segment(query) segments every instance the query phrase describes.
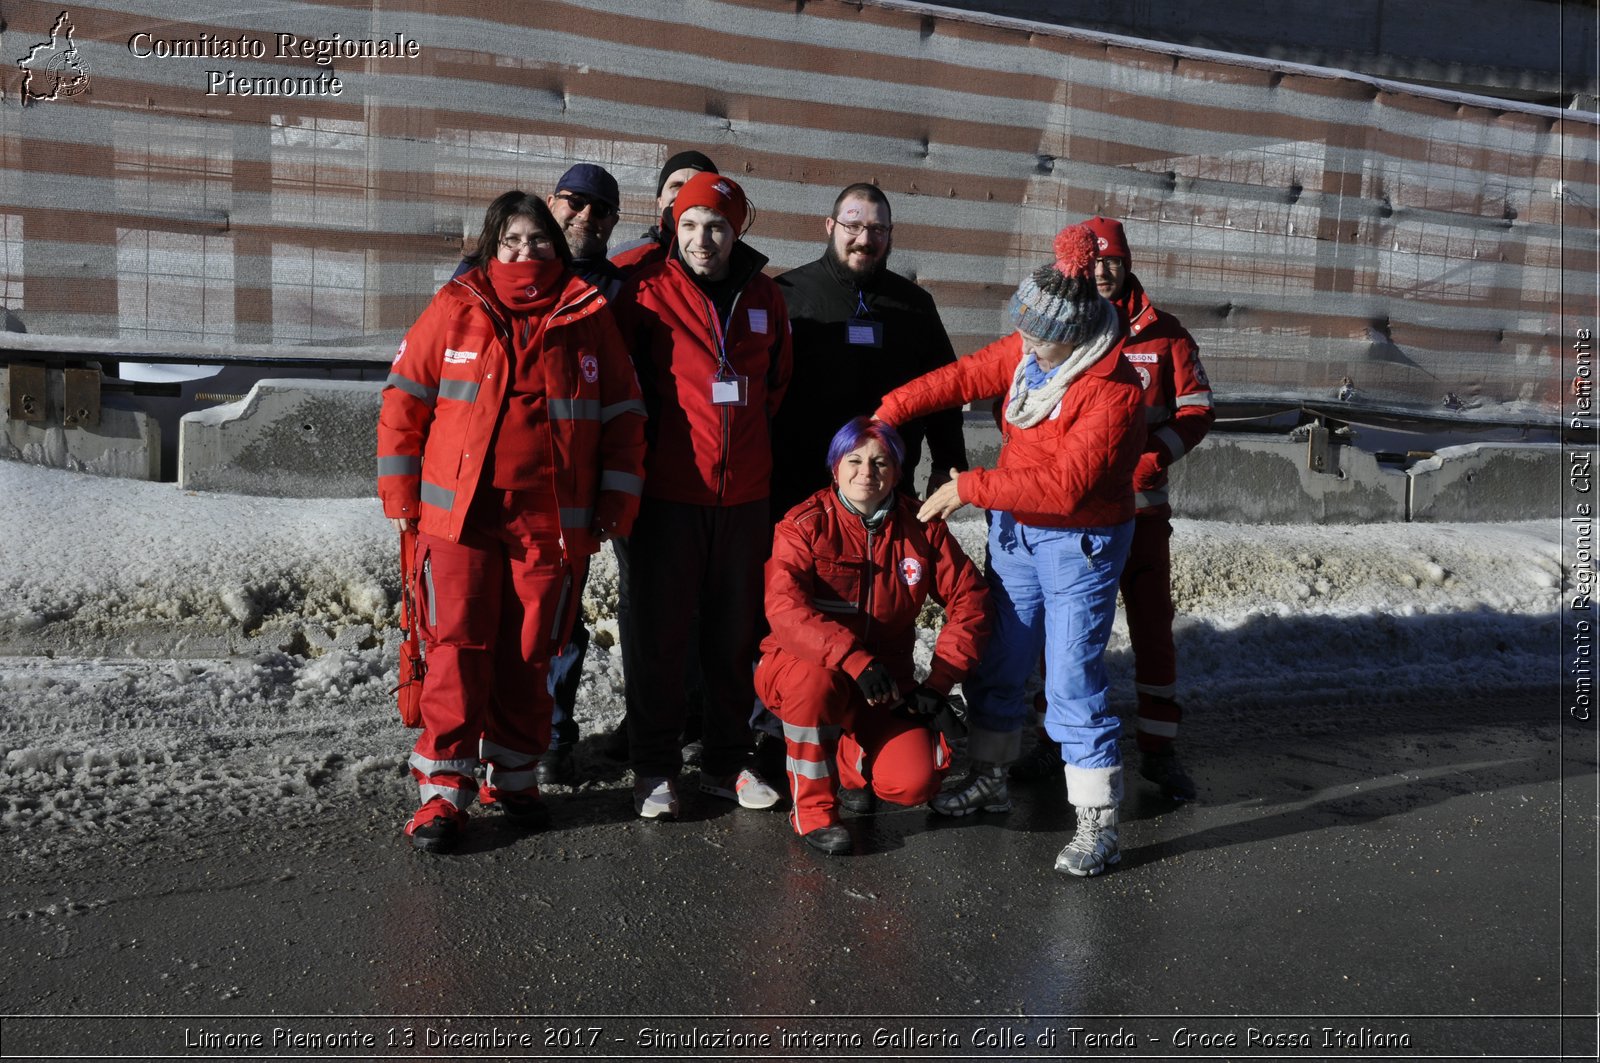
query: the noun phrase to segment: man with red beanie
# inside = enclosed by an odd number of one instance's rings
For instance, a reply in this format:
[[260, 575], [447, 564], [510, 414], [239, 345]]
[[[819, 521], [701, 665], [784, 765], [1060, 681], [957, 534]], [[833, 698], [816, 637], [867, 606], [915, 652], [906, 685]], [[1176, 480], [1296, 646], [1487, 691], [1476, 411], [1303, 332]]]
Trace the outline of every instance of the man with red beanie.
[[[1215, 417], [1210, 386], [1194, 341], [1176, 317], [1156, 308], [1131, 267], [1131, 254], [1121, 222], [1096, 216], [1085, 223], [1097, 240], [1095, 278], [1098, 291], [1115, 306], [1126, 334], [1122, 353], [1142, 381], [1147, 436], [1134, 479], [1136, 513], [1133, 540], [1120, 585], [1135, 662], [1139, 772], [1173, 800], [1193, 799], [1196, 787], [1176, 757], [1174, 745], [1182, 710], [1176, 701], [1176, 665], [1172, 627], [1174, 615], [1170, 575], [1171, 508], [1167, 495], [1167, 469], [1206, 437]], [[1054, 743], [1042, 742], [1039, 757], [1050, 766], [1037, 777], [1053, 775], [1059, 756]], [[1014, 775], [1030, 775], [1021, 763]]]
[[[771, 540], [768, 506], [772, 460], [770, 425], [791, 376], [791, 343], [787, 312], [776, 284], [761, 272], [767, 259], [739, 239], [750, 213], [744, 192], [731, 178], [700, 172], [682, 186], [671, 209], [674, 237], [668, 258], [639, 272], [623, 288], [618, 316], [639, 375], [648, 413], [649, 450], [641, 510], [629, 548], [629, 611], [621, 631], [628, 681], [639, 687], [629, 709], [630, 758], [635, 776], [635, 809], [644, 819], [678, 816], [677, 778], [682, 765], [681, 734], [687, 711], [684, 660], [695, 653], [702, 664], [705, 697], [700, 790], [752, 808], [771, 808], [781, 798], [755, 771], [750, 715], [754, 699], [752, 674], [763, 594], [762, 566]], [[698, 631], [690, 629], [697, 608]]]

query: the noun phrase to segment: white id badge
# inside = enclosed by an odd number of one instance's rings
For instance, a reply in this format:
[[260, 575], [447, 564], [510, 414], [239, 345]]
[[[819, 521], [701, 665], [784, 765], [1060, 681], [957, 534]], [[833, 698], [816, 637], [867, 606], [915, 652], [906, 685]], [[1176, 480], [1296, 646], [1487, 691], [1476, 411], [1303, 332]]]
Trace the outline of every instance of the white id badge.
[[882, 346], [882, 323], [874, 320], [857, 318], [851, 318], [846, 322], [847, 340], [850, 345], [864, 346], [877, 348]]
[[714, 405], [723, 406], [746, 406], [748, 398], [748, 378], [744, 376], [732, 376], [724, 378], [719, 376], [713, 379], [711, 387], [711, 400]]

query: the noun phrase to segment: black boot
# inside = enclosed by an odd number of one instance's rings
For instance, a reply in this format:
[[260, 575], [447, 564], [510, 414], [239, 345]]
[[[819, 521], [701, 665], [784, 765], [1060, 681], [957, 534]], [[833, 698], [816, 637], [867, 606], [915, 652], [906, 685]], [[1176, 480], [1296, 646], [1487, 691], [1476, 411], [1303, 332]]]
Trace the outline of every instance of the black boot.
[[1164, 796], [1171, 800], [1179, 802], [1193, 800], [1197, 795], [1196, 785], [1178, 760], [1174, 750], [1170, 748], [1157, 752], [1143, 752], [1140, 757], [1139, 772], [1142, 777], [1160, 787]]

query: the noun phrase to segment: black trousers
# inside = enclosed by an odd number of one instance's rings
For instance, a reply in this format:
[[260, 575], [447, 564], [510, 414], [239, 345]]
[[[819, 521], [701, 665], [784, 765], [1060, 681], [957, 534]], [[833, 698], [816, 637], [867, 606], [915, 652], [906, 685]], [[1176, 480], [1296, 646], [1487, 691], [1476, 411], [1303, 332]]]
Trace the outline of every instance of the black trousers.
[[[681, 738], [688, 709], [685, 662], [692, 656], [699, 659], [704, 684], [703, 769], [711, 775], [730, 775], [752, 763], [754, 744], [749, 722], [754, 698], [752, 676], [763, 612], [763, 565], [770, 552], [771, 528], [767, 500], [726, 507], [695, 506], [646, 498], [629, 540], [627, 574], [629, 608], [620, 620], [628, 698], [630, 757], [636, 776], [675, 776], [681, 768]], [[698, 627], [690, 624], [698, 611]]]

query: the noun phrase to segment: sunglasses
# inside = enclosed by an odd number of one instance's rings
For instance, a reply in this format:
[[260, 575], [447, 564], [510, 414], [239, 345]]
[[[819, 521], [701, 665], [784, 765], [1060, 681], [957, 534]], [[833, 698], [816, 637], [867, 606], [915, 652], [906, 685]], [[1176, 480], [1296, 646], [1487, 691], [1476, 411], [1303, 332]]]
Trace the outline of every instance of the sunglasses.
[[558, 192], [556, 198], [563, 200], [574, 213], [582, 213], [590, 208], [593, 218], [602, 219], [617, 213], [617, 208], [606, 202], [597, 198], [580, 193]]

